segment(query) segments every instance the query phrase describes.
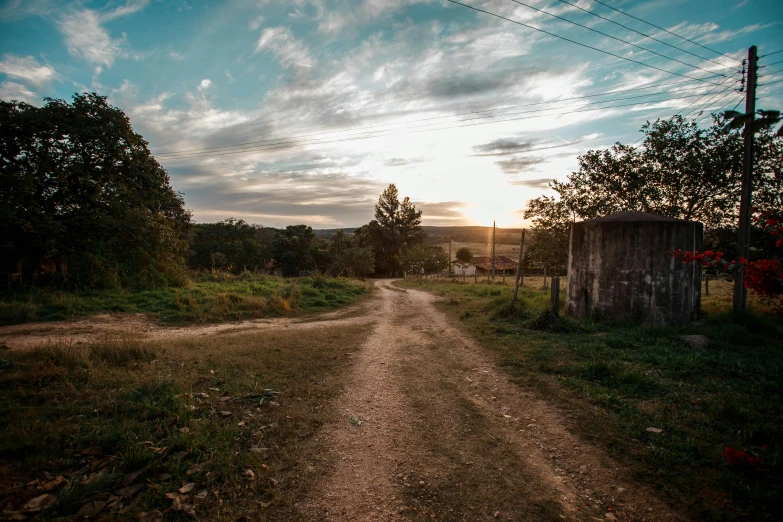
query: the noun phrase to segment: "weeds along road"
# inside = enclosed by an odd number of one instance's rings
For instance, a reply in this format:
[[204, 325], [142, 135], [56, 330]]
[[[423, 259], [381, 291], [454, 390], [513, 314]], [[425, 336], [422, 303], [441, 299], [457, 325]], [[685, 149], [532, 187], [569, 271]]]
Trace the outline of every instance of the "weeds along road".
[[604, 453], [569, 434], [563, 427], [561, 414], [526, 390], [509, 381], [488, 353], [459, 331], [433, 305], [437, 298], [424, 292], [395, 288], [390, 281], [377, 281], [378, 295], [366, 305], [375, 322], [373, 333], [354, 358], [342, 395], [333, 402], [339, 411], [337, 424], [325, 426], [322, 436], [333, 453], [335, 465], [322, 479], [304, 506], [306, 518], [314, 520], [635, 520], [682, 520], [646, 488], [636, 483]]

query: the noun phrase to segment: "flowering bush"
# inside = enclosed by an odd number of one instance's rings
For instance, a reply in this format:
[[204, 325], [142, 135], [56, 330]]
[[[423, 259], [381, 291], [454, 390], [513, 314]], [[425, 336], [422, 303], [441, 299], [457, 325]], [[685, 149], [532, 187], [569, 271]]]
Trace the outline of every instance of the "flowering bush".
[[[780, 301], [779, 305], [783, 307], [783, 269], [779, 259], [775, 258], [752, 261], [740, 256], [738, 260], [730, 261], [725, 260], [722, 252], [712, 251], [696, 252], [678, 250], [667, 252], [673, 258], [681, 258], [684, 263], [699, 262], [702, 266], [719, 270], [734, 276], [738, 271], [744, 271], [744, 287], [753, 293], [761, 295], [767, 298]], [[754, 217], [754, 221], [763, 225], [765, 230], [775, 241], [775, 248], [783, 248], [783, 226], [780, 219], [758, 217]]]

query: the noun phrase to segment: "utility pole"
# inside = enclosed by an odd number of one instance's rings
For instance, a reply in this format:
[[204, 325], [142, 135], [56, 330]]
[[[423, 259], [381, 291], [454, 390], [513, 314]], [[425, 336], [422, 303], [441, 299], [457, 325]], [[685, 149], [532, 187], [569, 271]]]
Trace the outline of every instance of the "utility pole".
[[448, 272], [449, 278], [451, 277], [452, 273], [452, 240], [450, 237], [449, 244], [449, 253]]
[[[755, 110], [757, 71], [757, 46], [751, 46], [748, 51], [748, 73], [745, 110], [747, 117], [743, 131], [744, 135], [743, 171], [741, 181], [741, 189], [740, 212], [738, 228], [737, 253], [737, 262], [741, 256], [748, 259], [751, 222], [750, 215], [752, 196], [753, 153], [754, 137], [753, 124], [755, 117]], [[733, 308], [735, 315], [740, 313], [746, 309], [746, 299], [747, 293], [744, 287], [744, 270], [740, 269], [735, 275], [734, 281]]]
[[521, 234], [520, 249], [518, 259], [518, 263], [516, 273], [515, 282], [515, 286], [513, 295], [511, 303], [512, 307], [513, 307], [517, 298], [518, 291], [520, 279], [522, 272], [523, 252], [524, 248], [525, 236], [525, 229], [523, 229]]
[[494, 282], [495, 276], [495, 229], [496, 223], [494, 220], [493, 223], [492, 246], [492, 267], [491, 265], [492, 271], [491, 269], [492, 275], [492, 279]]

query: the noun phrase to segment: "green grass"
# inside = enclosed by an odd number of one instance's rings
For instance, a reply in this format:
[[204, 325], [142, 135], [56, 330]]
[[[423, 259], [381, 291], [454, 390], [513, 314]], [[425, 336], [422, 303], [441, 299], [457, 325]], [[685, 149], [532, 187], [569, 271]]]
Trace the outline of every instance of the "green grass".
[[[496, 352], [502, 363], [521, 385], [532, 387], [567, 411], [571, 429], [586, 439], [604, 447], [640, 479], [656, 486], [671, 503], [698, 520], [766, 519], [780, 513], [783, 488], [783, 329], [779, 320], [749, 313], [740, 324], [731, 320], [720, 291], [705, 300], [705, 308], [711, 311], [701, 323], [677, 327], [642, 325], [606, 325], [555, 317], [546, 311], [548, 291], [520, 288], [521, 302], [514, 310], [509, 307], [511, 288], [485, 284], [471, 285], [429, 281], [422, 285], [408, 279], [400, 285], [432, 291], [444, 297], [439, 306], [457, 320], [486, 347]], [[743, 450], [760, 459], [759, 471], [730, 470], [723, 454], [727, 446]], [[704, 334], [712, 341], [706, 350], [692, 349], [678, 339], [682, 334]], [[660, 435], [646, 431], [648, 426], [664, 430]]]
[[[330, 463], [323, 440], [315, 436], [324, 422], [333, 422], [336, 412], [328, 403], [341, 389], [341, 376], [348, 366], [346, 351], [358, 350], [370, 330], [362, 325], [297, 331], [273, 331], [146, 344], [130, 339], [105, 340], [91, 345], [52, 344], [27, 351], [3, 351], [4, 366], [0, 371], [0, 465], [4, 475], [0, 488], [4, 501], [3, 509], [33, 517], [36, 513], [23, 509], [26, 502], [46, 492], [54, 496], [54, 503], [39, 518], [73, 520], [78, 511], [91, 502], [109, 502], [100, 515], [102, 520], [136, 520], [138, 513], [170, 508], [173, 496], [184, 484], [195, 483], [194, 490], [180, 494], [182, 504], [194, 505], [199, 519], [233, 521], [244, 515], [253, 520], [303, 520], [295, 501], [306, 494]], [[142, 486], [136, 491], [122, 495], [128, 486]], [[183, 514], [172, 512], [167, 518], [186, 519]], [[45, 484], [54, 479], [60, 482], [48, 489]], [[244, 473], [253, 470], [253, 479]]]
[[367, 293], [367, 285], [361, 282], [344, 278], [309, 277], [289, 279], [247, 273], [236, 276], [225, 274], [195, 276], [189, 285], [181, 288], [171, 287], [138, 291], [120, 290], [66, 291], [36, 288], [0, 293], [0, 325], [16, 324], [34, 321], [50, 321], [101, 313], [151, 313], [162, 323], [170, 324], [219, 322], [333, 309], [353, 303]]

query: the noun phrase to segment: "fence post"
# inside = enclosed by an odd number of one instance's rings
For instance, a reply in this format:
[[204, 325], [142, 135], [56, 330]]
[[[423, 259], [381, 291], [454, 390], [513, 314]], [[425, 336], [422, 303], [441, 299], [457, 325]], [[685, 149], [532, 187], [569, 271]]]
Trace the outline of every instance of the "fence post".
[[551, 300], [551, 305], [552, 311], [555, 315], [559, 315], [559, 307], [560, 287], [560, 283], [559, 276], [555, 275], [550, 278]]

